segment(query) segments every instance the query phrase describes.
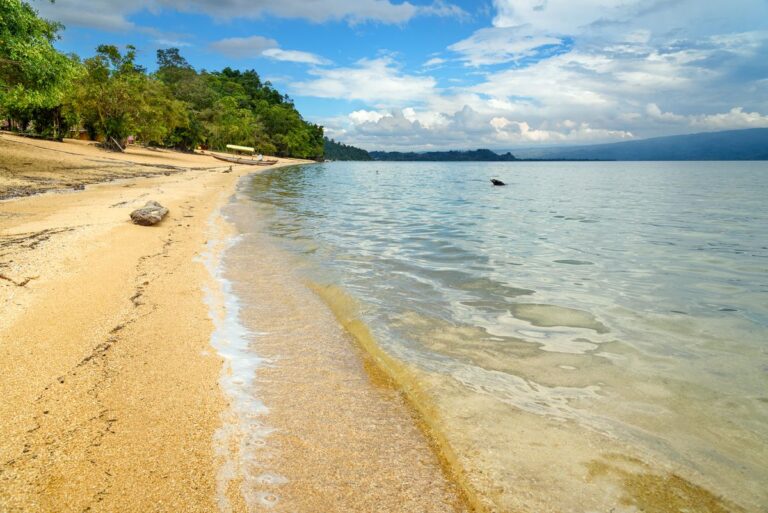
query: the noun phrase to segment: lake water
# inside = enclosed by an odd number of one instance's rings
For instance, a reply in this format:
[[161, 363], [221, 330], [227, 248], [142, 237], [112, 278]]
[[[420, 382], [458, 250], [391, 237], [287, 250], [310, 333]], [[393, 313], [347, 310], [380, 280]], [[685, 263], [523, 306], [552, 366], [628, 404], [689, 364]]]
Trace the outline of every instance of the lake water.
[[[477, 503], [496, 510], [563, 511], [768, 511], [768, 163], [737, 162], [568, 163], [382, 163], [319, 163], [254, 175], [243, 188], [275, 245], [301, 259], [306, 280], [344, 323], [353, 318], [365, 326], [353, 331], [403, 388], [440, 445], [444, 458]], [[492, 176], [507, 182], [507, 187], [492, 187]]]

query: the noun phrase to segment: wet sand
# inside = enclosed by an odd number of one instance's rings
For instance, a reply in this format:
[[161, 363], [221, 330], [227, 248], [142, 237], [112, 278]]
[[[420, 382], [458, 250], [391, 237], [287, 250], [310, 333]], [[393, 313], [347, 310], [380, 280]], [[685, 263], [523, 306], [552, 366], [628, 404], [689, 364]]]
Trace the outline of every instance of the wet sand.
[[339, 324], [329, 309], [295, 271], [299, 262], [272, 244], [259, 227], [259, 220], [247, 204], [237, 202], [226, 209], [242, 238], [225, 254], [223, 275], [240, 302], [239, 321], [249, 334], [251, 352], [259, 358], [255, 380], [245, 387], [260, 403], [244, 405], [238, 413], [249, 427], [241, 438], [238, 466], [243, 469], [241, 488], [246, 501], [255, 510], [361, 512], [395, 511], [400, 512], [451, 512], [468, 511], [462, 496], [445, 472], [430, 441], [418, 426], [418, 419], [401, 394]]
[[[269, 308], [245, 312], [244, 319], [267, 320], [276, 337], [261, 340], [269, 364], [259, 369], [254, 388], [270, 413], [239, 424], [233, 416], [240, 401], [225, 389], [233, 370], [210, 344], [220, 319], [233, 304], [214, 302], [225, 293], [206, 267], [205, 254], [214, 267], [221, 253], [212, 254], [210, 240], [234, 233], [217, 213], [231, 195], [239, 178], [255, 170], [246, 166], [225, 167], [210, 157], [134, 149], [125, 154], [111, 154], [80, 142], [54, 143], [24, 139], [0, 134], [0, 191], [7, 196], [70, 189], [0, 202], [0, 415], [0, 511], [275, 511], [274, 502], [295, 511], [460, 511], [461, 504], [415, 419], [395, 390], [374, 383], [333, 317], [314, 299], [281, 278], [282, 264], [276, 261], [267, 274], [267, 260], [242, 263], [244, 269], [258, 268], [264, 281], [241, 286], [236, 292], [270, 299]], [[131, 225], [127, 215], [151, 198], [171, 208], [169, 216], [154, 228]], [[268, 432], [242, 430], [262, 424], [271, 430], [258, 462], [241, 458], [242, 445]]]

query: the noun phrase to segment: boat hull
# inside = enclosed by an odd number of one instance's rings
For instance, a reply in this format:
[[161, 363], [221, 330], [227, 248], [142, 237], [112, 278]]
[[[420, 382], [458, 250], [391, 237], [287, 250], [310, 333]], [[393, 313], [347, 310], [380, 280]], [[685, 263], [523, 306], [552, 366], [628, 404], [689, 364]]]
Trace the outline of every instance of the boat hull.
[[214, 154], [210, 154], [216, 159], [240, 165], [248, 165], [263, 166], [267, 166], [275, 164], [278, 160], [257, 160], [239, 157], [226, 156]]

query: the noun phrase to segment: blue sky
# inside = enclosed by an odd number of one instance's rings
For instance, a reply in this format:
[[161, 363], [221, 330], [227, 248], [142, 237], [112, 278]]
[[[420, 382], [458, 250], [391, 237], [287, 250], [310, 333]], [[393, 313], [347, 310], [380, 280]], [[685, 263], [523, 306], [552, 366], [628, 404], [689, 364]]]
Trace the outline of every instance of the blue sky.
[[153, 70], [156, 49], [177, 46], [196, 69], [251, 68], [292, 97], [305, 118], [325, 126], [328, 136], [369, 149], [408, 150], [485, 147], [495, 149], [607, 142], [691, 132], [768, 126], [768, 0], [409, 0], [133, 0], [57, 0], [54, 4], [40, 0], [31, 2], [43, 16], [66, 24], [58, 48], [90, 57], [98, 44], [136, 45], [141, 63]]

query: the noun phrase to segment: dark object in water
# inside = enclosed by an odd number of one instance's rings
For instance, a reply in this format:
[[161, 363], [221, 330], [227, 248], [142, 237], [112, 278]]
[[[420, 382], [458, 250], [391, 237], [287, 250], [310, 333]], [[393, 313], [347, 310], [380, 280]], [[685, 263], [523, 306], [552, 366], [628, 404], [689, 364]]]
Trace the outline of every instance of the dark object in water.
[[503, 186], [507, 185], [502, 181], [494, 178], [490, 180], [493, 185], [496, 186]]

